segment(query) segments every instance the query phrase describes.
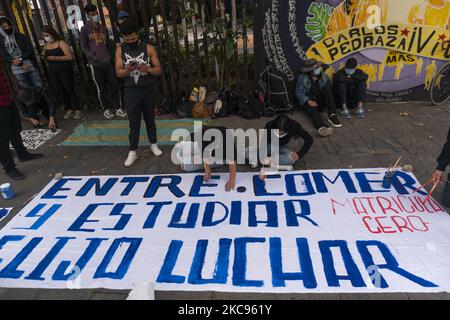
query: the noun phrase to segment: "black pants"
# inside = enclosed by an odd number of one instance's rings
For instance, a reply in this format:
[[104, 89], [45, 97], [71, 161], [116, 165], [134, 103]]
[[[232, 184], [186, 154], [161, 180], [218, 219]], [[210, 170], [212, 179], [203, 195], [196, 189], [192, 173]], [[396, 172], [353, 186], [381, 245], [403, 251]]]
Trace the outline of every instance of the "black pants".
[[323, 120], [320, 113], [327, 111], [328, 115], [335, 114], [336, 112], [336, 106], [335, 104], [332, 90], [331, 85], [327, 85], [318, 92], [311, 97], [310, 98], [318, 104], [318, 107], [310, 107], [307, 103], [301, 107], [305, 112], [311, 119], [315, 128], [318, 129], [322, 127], [329, 127]]
[[365, 101], [367, 87], [365, 81], [361, 81], [356, 83], [346, 83], [342, 82], [336, 84], [335, 88], [336, 100], [338, 107], [342, 107], [342, 104], [346, 104], [349, 109], [355, 109], [358, 105], [358, 103]]
[[157, 133], [155, 119], [155, 108], [156, 90], [151, 86], [147, 86], [143, 87], [125, 87], [124, 98], [125, 105], [128, 113], [130, 131], [129, 136], [130, 151], [134, 151], [137, 150], [139, 141], [140, 133], [141, 119], [143, 115], [149, 141], [152, 144], [157, 142]]
[[18, 111], [15, 106], [0, 106], [0, 162], [4, 170], [8, 172], [16, 167], [13, 159], [9, 147], [10, 142], [17, 154], [19, 158], [28, 153], [23, 143], [20, 133], [22, 129], [20, 116]]
[[98, 96], [101, 106], [103, 110], [121, 108], [121, 103], [119, 85], [114, 66], [111, 64], [103, 66], [94, 66], [90, 65], [92, 76], [97, 89]]
[[50, 80], [54, 86], [58, 93], [62, 97], [64, 105], [67, 110], [80, 110], [80, 103], [76, 93], [74, 78], [73, 70], [70, 64], [66, 66], [59, 66], [56, 68], [49, 68], [49, 76]]

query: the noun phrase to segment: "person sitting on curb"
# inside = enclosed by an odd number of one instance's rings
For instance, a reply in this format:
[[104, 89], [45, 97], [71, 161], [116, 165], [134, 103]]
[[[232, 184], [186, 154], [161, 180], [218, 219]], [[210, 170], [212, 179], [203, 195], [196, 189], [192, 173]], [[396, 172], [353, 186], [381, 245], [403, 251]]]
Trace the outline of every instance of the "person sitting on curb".
[[54, 106], [50, 101], [50, 100], [44, 92], [42, 88], [36, 87], [25, 87], [20, 89], [17, 99], [17, 105], [23, 117], [32, 123], [34, 127], [39, 127], [45, 124], [41, 120], [42, 117], [46, 120], [49, 129], [56, 129], [55, 114], [55, 110]]
[[20, 161], [23, 162], [38, 159], [44, 156], [41, 154], [33, 154], [28, 152], [23, 143], [20, 133], [22, 129], [20, 115], [11, 97], [9, 84], [2, 64], [0, 60], [0, 162], [7, 176], [15, 180], [23, 180], [25, 177], [16, 167], [9, 148], [10, 144], [13, 146]]
[[320, 113], [326, 111], [328, 114], [328, 122], [335, 128], [343, 127], [336, 114], [336, 106], [334, 100], [330, 79], [323, 71], [321, 65], [323, 64], [315, 59], [310, 59], [300, 69], [301, 73], [299, 76], [296, 87], [296, 96], [301, 107], [308, 115], [311, 119], [319, 135], [323, 137], [331, 135], [333, 131], [322, 119]]
[[345, 68], [341, 69], [334, 75], [333, 80], [334, 90], [336, 98], [337, 106], [342, 108], [340, 116], [346, 119], [351, 119], [351, 114], [349, 110], [355, 110], [354, 113], [358, 119], [363, 119], [367, 116], [363, 107], [365, 99], [367, 87], [366, 82], [368, 79], [368, 75], [360, 69], [356, 68], [358, 64], [356, 58], [351, 58], [346, 61]]
[[[450, 163], [450, 128], [449, 130], [446, 143], [445, 143], [441, 153], [437, 159], [438, 165], [433, 175], [433, 179], [437, 182], [443, 182], [444, 179], [443, 176], [446, 169]], [[447, 178], [447, 182], [444, 191], [443, 197], [443, 201], [445, 206], [450, 207], [450, 173]]]
[[[183, 171], [190, 172], [205, 170], [204, 180], [207, 182], [211, 180], [211, 169], [220, 167], [224, 164], [229, 164], [229, 179], [225, 186], [225, 190], [228, 191], [234, 190], [236, 183], [237, 167], [236, 160], [236, 150], [234, 136], [231, 140], [227, 138], [227, 127], [211, 127], [203, 126], [201, 133], [193, 132], [190, 137], [186, 137], [183, 141], [177, 143], [174, 147], [172, 155], [175, 156], [176, 160], [180, 164]], [[214, 138], [212, 141], [206, 140], [204, 137], [208, 134], [208, 130], [216, 130], [217, 135], [209, 132]], [[227, 153], [227, 143], [232, 143], [234, 150], [233, 154]], [[218, 159], [220, 156], [215, 154], [215, 150], [222, 150], [223, 159]], [[202, 137], [201, 141], [198, 141], [197, 135]], [[222, 139], [215, 139], [218, 135]]]

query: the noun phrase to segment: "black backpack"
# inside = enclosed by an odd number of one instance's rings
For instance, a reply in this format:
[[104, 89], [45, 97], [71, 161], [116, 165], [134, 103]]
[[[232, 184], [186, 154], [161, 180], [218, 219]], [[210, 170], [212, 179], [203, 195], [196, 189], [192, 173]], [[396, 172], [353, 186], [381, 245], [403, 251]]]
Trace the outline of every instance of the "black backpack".
[[177, 116], [181, 118], [191, 118], [192, 116], [192, 111], [194, 106], [196, 102], [186, 100], [186, 101], [181, 102], [177, 107], [176, 110]]
[[230, 90], [228, 90], [223, 93], [223, 98], [222, 102], [223, 102], [225, 107], [228, 114], [234, 115], [238, 115], [239, 111], [239, 103], [240, 101], [239, 96], [237, 92]]
[[250, 92], [240, 97], [239, 102], [239, 115], [244, 118], [247, 119], [256, 119], [261, 117], [263, 113], [264, 109], [264, 107], [255, 96], [253, 92]]
[[176, 113], [179, 105], [181, 105], [185, 99], [185, 94], [182, 90], [177, 90], [174, 95], [172, 95], [164, 97], [161, 103], [160, 110], [161, 114], [165, 114]]

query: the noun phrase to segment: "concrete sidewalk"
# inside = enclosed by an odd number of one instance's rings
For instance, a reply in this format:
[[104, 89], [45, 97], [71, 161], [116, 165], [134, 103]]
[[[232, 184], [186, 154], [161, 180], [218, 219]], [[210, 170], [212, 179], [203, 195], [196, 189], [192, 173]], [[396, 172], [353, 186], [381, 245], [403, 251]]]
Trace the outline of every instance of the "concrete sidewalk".
[[[450, 105], [436, 107], [425, 104], [413, 103], [409, 104], [369, 105], [367, 120], [342, 120], [344, 127], [336, 130], [333, 136], [319, 139], [309, 120], [301, 112], [295, 112], [290, 115], [299, 121], [316, 138], [312, 149], [296, 167], [296, 170], [377, 167], [386, 167], [394, 163], [400, 155], [404, 164], [412, 164], [414, 174], [423, 182], [428, 181], [436, 166], [436, 159], [446, 138], [450, 123]], [[89, 175], [116, 175], [170, 173], [180, 172], [179, 168], [170, 162], [170, 147], [162, 147], [164, 154], [162, 158], [156, 158], [150, 155], [148, 148], [141, 148], [138, 152], [141, 158], [131, 169], [123, 166], [128, 151], [126, 147], [60, 147], [56, 145], [67, 138], [78, 123], [74, 120], [60, 120], [59, 124], [63, 131], [56, 137], [45, 144], [38, 150], [46, 155], [45, 159], [27, 163], [17, 163], [18, 168], [27, 176], [27, 180], [12, 183], [18, 197], [7, 202], [2, 199], [0, 207], [14, 207], [14, 212], [0, 223], [2, 229], [29, 199], [43, 188], [56, 173], [61, 172], [66, 176]], [[407, 293], [389, 294], [248, 294], [208, 292], [156, 292], [156, 299], [342, 299], [450, 299], [450, 294], [411, 294]], [[0, 299], [125, 299], [128, 291], [98, 290], [54, 290], [32, 289], [0, 289]], [[263, 128], [268, 119], [246, 120], [235, 116], [214, 120], [214, 124], [227, 126], [231, 128]], [[99, 113], [89, 112], [84, 120], [100, 120]], [[435, 199], [440, 199], [442, 192], [442, 185], [434, 194]], [[1, 172], [0, 179], [2, 183], [11, 181]], [[247, 167], [240, 167], [239, 171], [252, 171]]]

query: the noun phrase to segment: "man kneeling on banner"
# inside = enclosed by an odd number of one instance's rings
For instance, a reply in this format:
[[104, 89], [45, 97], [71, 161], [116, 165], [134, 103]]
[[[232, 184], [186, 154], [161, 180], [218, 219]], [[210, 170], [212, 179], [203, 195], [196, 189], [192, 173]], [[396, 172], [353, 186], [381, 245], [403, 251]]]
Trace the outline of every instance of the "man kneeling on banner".
[[23, 117], [28, 120], [32, 123], [34, 127], [39, 127], [44, 125], [43, 119], [46, 121], [49, 129], [56, 129], [55, 114], [56, 112], [54, 106], [49, 99], [42, 88], [30, 86], [31, 87], [24, 87], [20, 89], [17, 99], [17, 105]]
[[[285, 115], [279, 115], [274, 120], [267, 122], [265, 126], [266, 134], [266, 139], [261, 139], [258, 146], [249, 146], [245, 151], [245, 157], [247, 162], [254, 168], [258, 167], [258, 162], [254, 162], [254, 159], [260, 159], [263, 167], [270, 167], [271, 170], [278, 171], [291, 171], [296, 162], [303, 158], [310, 149], [314, 141], [313, 137], [304, 129], [300, 123]], [[264, 151], [267, 151], [267, 157], [265, 157]], [[291, 146], [292, 143], [299, 146]], [[276, 144], [279, 148], [273, 148]]]
[[[176, 144], [175, 151], [182, 170], [187, 172], [191, 172], [205, 170], [204, 180], [208, 182], [212, 179], [211, 168], [219, 168], [226, 162], [229, 166], [229, 179], [225, 186], [226, 191], [234, 190], [236, 182], [237, 167], [236, 160], [236, 152], [234, 136], [230, 139], [227, 138], [227, 127], [211, 127], [203, 126], [201, 131], [193, 132], [190, 137]], [[228, 150], [227, 146], [228, 142], [232, 146], [229, 148], [234, 150]], [[220, 154], [216, 154], [218, 150]], [[214, 137], [213, 141], [210, 140]]]
[[323, 64], [315, 59], [310, 59], [300, 69], [301, 73], [298, 79], [296, 87], [296, 96], [301, 107], [308, 115], [311, 119], [319, 135], [324, 137], [329, 136], [333, 133], [333, 128], [331, 128], [322, 120], [320, 113], [326, 111], [328, 114], [328, 122], [335, 128], [343, 127], [336, 114], [336, 107], [333, 95], [330, 78], [323, 72], [321, 65]]
[[342, 108], [341, 112], [341, 116], [346, 119], [351, 119], [351, 114], [349, 110], [353, 110], [357, 118], [363, 119], [367, 116], [363, 107], [367, 88], [366, 81], [368, 80], [368, 76], [365, 72], [358, 68], [357, 69], [358, 64], [356, 58], [351, 58], [346, 61], [345, 68], [338, 71], [333, 78], [333, 83], [337, 106]]

